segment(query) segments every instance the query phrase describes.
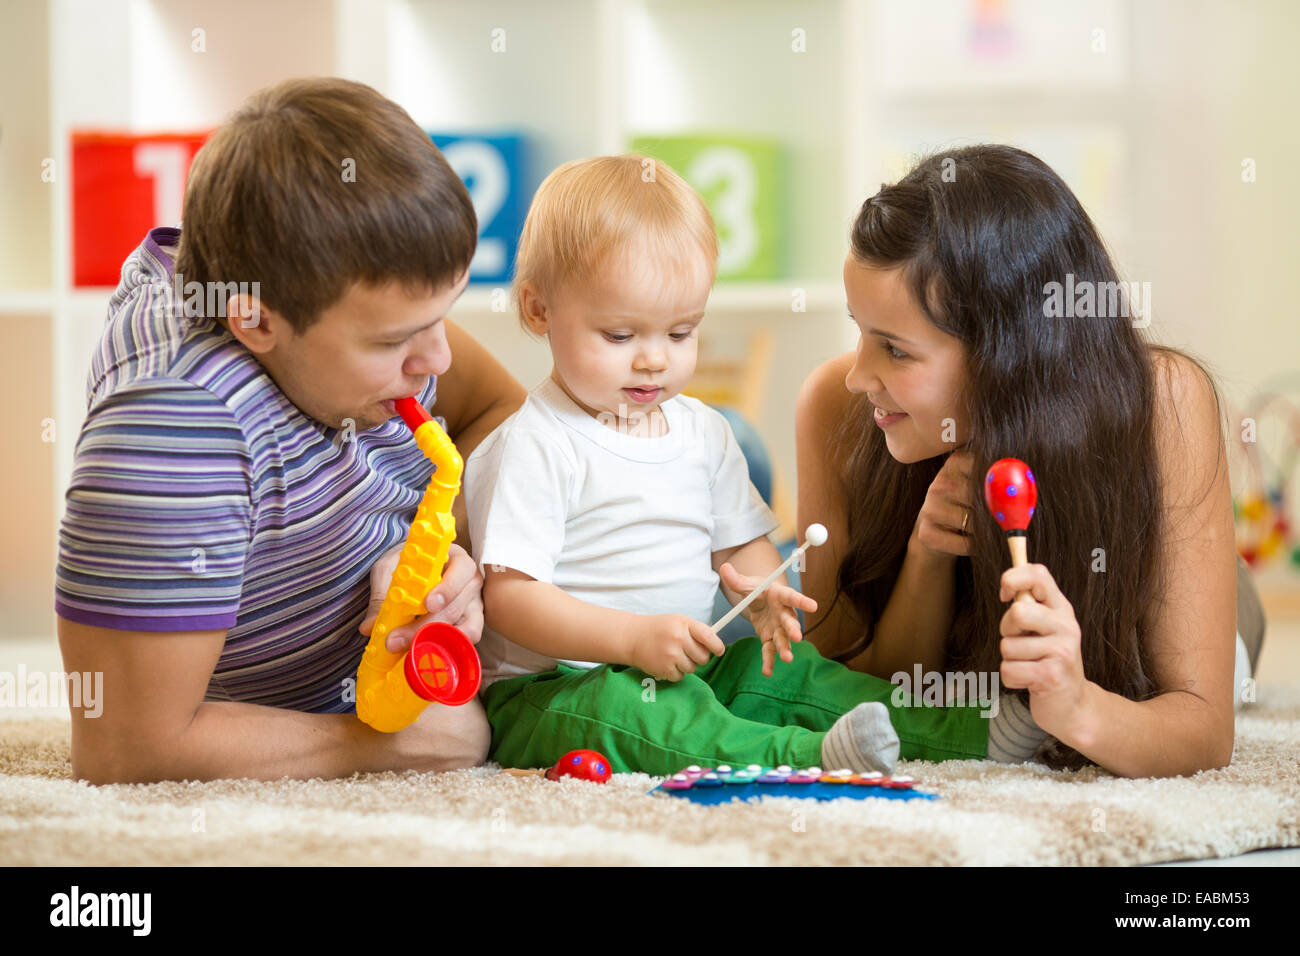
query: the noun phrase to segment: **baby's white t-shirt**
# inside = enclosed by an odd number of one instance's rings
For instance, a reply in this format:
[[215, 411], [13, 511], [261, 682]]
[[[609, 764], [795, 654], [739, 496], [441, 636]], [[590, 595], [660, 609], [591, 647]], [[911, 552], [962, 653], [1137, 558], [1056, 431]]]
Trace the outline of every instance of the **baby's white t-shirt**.
[[[530, 392], [522, 407], [489, 435], [466, 461], [463, 486], [474, 556], [481, 570], [493, 564], [513, 568], [593, 605], [643, 614], [681, 613], [709, 624], [719, 577], [712, 567], [712, 553], [749, 542], [776, 529], [779, 523], [750, 481], [745, 459], [724, 416], [696, 399], [679, 395], [661, 404], [669, 430], [661, 437], [636, 437], [598, 421], [576, 404], [550, 376]], [[478, 648], [483, 665], [483, 687], [502, 678], [554, 669], [556, 660], [525, 649], [485, 626]], [[586, 661], [561, 661], [576, 667], [596, 666]]]

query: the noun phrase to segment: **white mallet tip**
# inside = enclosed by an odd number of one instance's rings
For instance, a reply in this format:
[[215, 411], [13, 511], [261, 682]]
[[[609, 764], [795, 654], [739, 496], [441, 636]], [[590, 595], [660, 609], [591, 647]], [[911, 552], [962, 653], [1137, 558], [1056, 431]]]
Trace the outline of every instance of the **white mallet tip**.
[[814, 546], [820, 546], [826, 543], [828, 539], [828, 532], [825, 526], [818, 523], [814, 523], [807, 528], [805, 534], [805, 542]]

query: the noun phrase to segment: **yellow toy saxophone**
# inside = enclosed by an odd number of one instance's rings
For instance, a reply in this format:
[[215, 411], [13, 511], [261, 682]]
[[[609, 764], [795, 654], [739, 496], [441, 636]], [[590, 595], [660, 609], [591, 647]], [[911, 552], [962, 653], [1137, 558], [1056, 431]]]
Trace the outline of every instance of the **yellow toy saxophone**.
[[414, 397], [397, 400], [397, 410], [413, 433], [420, 449], [436, 467], [412, 524], [357, 673], [356, 715], [375, 730], [391, 734], [413, 723], [432, 701], [455, 706], [466, 703], [478, 693], [482, 668], [475, 647], [460, 630], [442, 621], [425, 626], [416, 634], [406, 655], [386, 650], [387, 634], [426, 612], [426, 596], [439, 583], [455, 533], [452, 503], [459, 490], [464, 462], [451, 440]]

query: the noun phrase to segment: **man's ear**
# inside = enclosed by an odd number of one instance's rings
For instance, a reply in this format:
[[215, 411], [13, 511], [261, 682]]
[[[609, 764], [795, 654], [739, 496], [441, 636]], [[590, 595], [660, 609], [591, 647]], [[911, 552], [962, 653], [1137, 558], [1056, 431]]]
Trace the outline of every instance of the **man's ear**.
[[545, 336], [549, 329], [549, 311], [538, 290], [529, 280], [520, 284], [518, 292], [521, 313], [526, 323], [533, 333], [539, 336]]
[[273, 350], [277, 344], [293, 337], [294, 330], [284, 317], [268, 307], [257, 296], [241, 293], [227, 299], [226, 325], [232, 335], [254, 354], [265, 354]]

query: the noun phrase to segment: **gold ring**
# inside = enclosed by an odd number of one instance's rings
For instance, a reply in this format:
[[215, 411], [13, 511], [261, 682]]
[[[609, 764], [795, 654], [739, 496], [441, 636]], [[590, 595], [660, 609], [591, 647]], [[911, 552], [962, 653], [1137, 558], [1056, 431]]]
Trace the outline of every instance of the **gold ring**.
[[967, 526], [969, 518], [969, 511], [964, 511], [963, 515], [963, 519], [961, 529], [961, 534], [965, 535], [967, 532]]

